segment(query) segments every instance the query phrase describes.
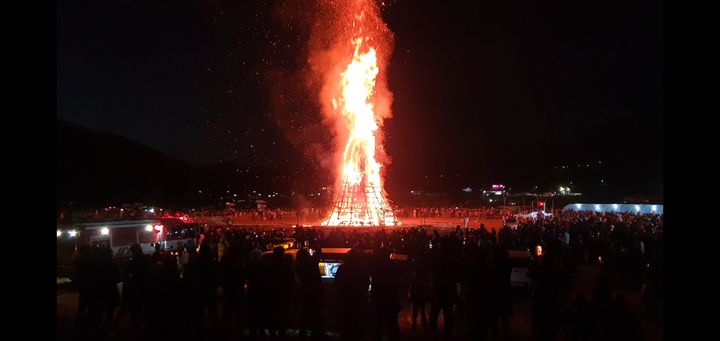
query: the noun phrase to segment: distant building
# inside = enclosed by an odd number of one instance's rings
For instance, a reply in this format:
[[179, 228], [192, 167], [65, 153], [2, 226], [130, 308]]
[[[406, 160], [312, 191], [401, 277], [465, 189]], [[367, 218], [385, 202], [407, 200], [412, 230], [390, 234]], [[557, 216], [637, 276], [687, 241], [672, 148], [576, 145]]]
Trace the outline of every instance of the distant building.
[[573, 203], [567, 205], [562, 209], [565, 211], [584, 211], [607, 212], [627, 212], [643, 214], [663, 214], [663, 204], [608, 204], [586, 203]]

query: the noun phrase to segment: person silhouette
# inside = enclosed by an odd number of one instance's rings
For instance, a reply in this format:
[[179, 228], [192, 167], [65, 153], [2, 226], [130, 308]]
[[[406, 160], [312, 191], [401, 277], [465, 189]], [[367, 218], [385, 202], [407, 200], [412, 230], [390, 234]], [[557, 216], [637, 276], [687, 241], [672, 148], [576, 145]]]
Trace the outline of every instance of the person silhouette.
[[289, 261], [285, 256], [283, 247], [276, 247], [268, 261], [266, 268], [265, 276], [267, 280], [267, 284], [270, 295], [266, 296], [270, 303], [265, 307], [268, 311], [270, 332], [272, 336], [277, 336], [284, 337], [288, 326], [290, 302], [294, 280], [294, 273]]
[[81, 245], [78, 250], [78, 257], [74, 260], [74, 265], [72, 283], [78, 293], [78, 308], [76, 314], [75, 321], [77, 326], [81, 325], [87, 313], [88, 307], [88, 294], [90, 277], [92, 272], [89, 268], [89, 257], [91, 249], [90, 245]]
[[311, 255], [306, 249], [300, 249], [297, 253], [297, 262], [296, 271], [300, 282], [301, 302], [301, 309], [302, 313], [300, 335], [304, 337], [310, 331], [311, 338], [317, 340], [322, 336], [321, 324], [322, 320], [322, 308], [324, 300], [324, 292], [323, 285], [319, 268], [319, 258], [320, 250], [314, 250], [315, 255]]
[[129, 313], [130, 327], [130, 331], [131, 335], [136, 335], [139, 331], [142, 315], [145, 308], [147, 287], [146, 276], [150, 263], [150, 259], [143, 252], [140, 244], [133, 244], [130, 248], [131, 258], [127, 265], [123, 282], [121, 315], [125, 312]]
[[375, 252], [371, 269], [372, 282], [373, 284], [371, 294], [372, 301], [376, 316], [375, 338], [379, 340], [384, 332], [389, 340], [394, 340], [399, 337], [399, 331], [397, 317], [400, 307], [398, 300], [399, 280], [397, 273], [393, 268], [389, 258], [389, 254], [388, 250], [384, 248], [380, 248]]
[[344, 340], [357, 340], [362, 338], [362, 325], [365, 307], [364, 300], [366, 294], [370, 283], [369, 279], [369, 275], [367, 271], [360, 262], [359, 256], [355, 250], [350, 250], [345, 262], [341, 264], [336, 273], [335, 282], [338, 289], [339, 296], [338, 313], [341, 319], [341, 338]]
[[416, 329], [418, 313], [420, 314], [422, 326], [426, 327], [428, 322], [426, 312], [426, 306], [430, 297], [430, 280], [428, 271], [422, 264], [415, 264], [415, 270], [413, 271], [409, 288], [409, 296], [412, 306], [412, 330]]

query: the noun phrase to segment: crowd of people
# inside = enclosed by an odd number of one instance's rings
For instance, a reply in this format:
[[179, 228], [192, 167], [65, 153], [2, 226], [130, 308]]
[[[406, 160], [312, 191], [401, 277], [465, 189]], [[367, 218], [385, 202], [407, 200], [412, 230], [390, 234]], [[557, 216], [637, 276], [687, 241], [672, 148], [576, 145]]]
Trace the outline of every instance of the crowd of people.
[[[69, 211], [58, 212], [58, 221], [62, 223], [94, 222], [120, 220], [132, 220], [157, 219], [166, 216], [185, 216], [193, 218], [221, 217], [236, 218], [252, 221], [275, 221], [293, 218], [299, 214], [304, 218], [324, 219], [330, 211], [326, 208], [306, 207], [299, 210], [292, 208], [272, 208], [254, 209], [231, 207], [202, 208], [187, 210], [186, 211], [126, 205], [122, 207], [112, 206], [99, 209], [73, 212]], [[475, 222], [481, 219], [498, 219], [519, 213], [506, 209], [487, 207], [471, 208], [449, 207], [395, 207], [393, 212], [397, 218], [468, 218]]]
[[[398, 339], [399, 335], [398, 315], [406, 298], [411, 304], [412, 327], [447, 336], [460, 334], [477, 339], [497, 339], [509, 337], [509, 320], [514, 316], [514, 295], [510, 280], [511, 264], [509, 250], [529, 250], [528, 275], [532, 281], [530, 299], [533, 333], [538, 340], [554, 340], [562, 332], [571, 340], [638, 339], [640, 332], [624, 296], [613, 289], [619, 287], [644, 293], [647, 312], [658, 311], [662, 298], [663, 215], [638, 215], [629, 213], [557, 212], [552, 215], [520, 219], [499, 229], [458, 228], [442, 231], [428, 228], [352, 229], [324, 229], [304, 228], [260, 230], [221, 226], [201, 229], [198, 240], [179, 250], [157, 250], [151, 255], [144, 255], [138, 244], [131, 248], [132, 259], [125, 265], [114, 264], [109, 249], [85, 246], [79, 249], [73, 282], [79, 293], [78, 330], [89, 339], [105, 338], [123, 325], [131, 339], [142, 336], [149, 339], [199, 339], [221, 335], [241, 337], [285, 337], [288, 329], [298, 330], [301, 337], [322, 338], [329, 327], [323, 313], [330, 308], [325, 299], [327, 285], [333, 285], [337, 291], [337, 305], [331, 314], [339, 319], [338, 331], [343, 339], [380, 338]], [[322, 281], [319, 267], [324, 247], [347, 247], [351, 249], [332, 282]], [[600, 267], [600, 277], [591, 297], [571, 293], [570, 280], [578, 266]], [[272, 247], [274, 241], [291, 238], [299, 248], [294, 263], [282, 247]], [[407, 255], [407, 262], [392, 261], [391, 254]], [[271, 255], [262, 255], [269, 248], [273, 250]], [[123, 282], [121, 294], [116, 285]], [[292, 319], [293, 311], [301, 317]]]
[[137, 220], [158, 219], [164, 216], [187, 216], [187, 212], [170, 210], [140, 205], [124, 205], [122, 206], [110, 206], [98, 209], [72, 210], [65, 210], [58, 212], [57, 220], [59, 224], [88, 223], [127, 220]]
[[507, 209], [488, 207], [471, 208], [451, 207], [433, 207], [411, 208], [405, 208], [402, 207], [394, 209], [395, 215], [399, 218], [419, 218], [423, 217], [430, 218], [461, 218], [468, 217], [475, 220], [482, 219], [497, 219], [511, 215], [513, 212]]

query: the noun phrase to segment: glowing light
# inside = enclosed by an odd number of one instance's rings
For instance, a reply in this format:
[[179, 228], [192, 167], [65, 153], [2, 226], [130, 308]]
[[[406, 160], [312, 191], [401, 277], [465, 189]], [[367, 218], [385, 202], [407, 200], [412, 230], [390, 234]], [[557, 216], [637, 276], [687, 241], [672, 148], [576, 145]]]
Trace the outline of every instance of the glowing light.
[[164, 226], [160, 224], [156, 224], [155, 226], [154, 224], [154, 229], [158, 232], [162, 231], [164, 227]]
[[58, 229], [57, 232], [57, 237], [60, 237], [62, 235], [62, 231]]
[[102, 236], [103, 235], [108, 235], [109, 233], [109, 228], [105, 227], [104, 227], [100, 230]]
[[154, 213], [154, 208], [151, 208], [147, 210], [149, 211], [147, 212]]
[[651, 208], [651, 209], [654, 213], [657, 209], [657, 205], [652, 205]]
[[601, 209], [600, 205], [598, 204], [595, 205], [595, 210], [598, 211], [602, 210]]
[[636, 205], [634, 206], [636, 211], [639, 212], [640, 210], [640, 206], [638, 205]]
[[77, 230], [72, 230], [70, 231], [69, 232], [69, 236], [71, 237], [75, 237], [77, 234]]
[[577, 209], [578, 209], [582, 208], [582, 204], [579, 204], [579, 203], [575, 205]]
[[618, 204], [614, 204], [612, 205], [614, 210], [616, 210], [620, 207], [619, 206]]
[[541, 245], [537, 245], [535, 249], [537, 256], [542, 256], [543, 254], [543, 250]]
[[149, 232], [153, 231], [153, 226], [149, 224], [145, 226], [145, 231], [148, 231]]

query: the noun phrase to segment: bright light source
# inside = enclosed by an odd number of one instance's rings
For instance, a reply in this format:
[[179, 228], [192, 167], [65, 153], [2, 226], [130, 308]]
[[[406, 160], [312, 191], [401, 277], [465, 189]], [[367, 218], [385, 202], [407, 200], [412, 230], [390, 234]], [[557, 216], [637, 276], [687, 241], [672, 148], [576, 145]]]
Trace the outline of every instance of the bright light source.
[[635, 210], [639, 212], [640, 210], [640, 206], [639, 205], [635, 205]]
[[109, 233], [109, 228], [105, 227], [103, 227], [100, 232], [101, 232], [102, 235], [108, 235]]
[[651, 209], [653, 212], [657, 210], [657, 205], [653, 205], [652, 204]]
[[147, 212], [154, 213], [154, 208], [151, 208], [147, 210], [149, 211]]
[[153, 226], [149, 224], [145, 226], [145, 230], [149, 232], [153, 231]]
[[162, 231], [162, 230], [164, 226], [159, 224], [158, 224], [154, 226], [154, 229], [158, 232]]
[[61, 230], [57, 230], [57, 237], [60, 237], [62, 235], [62, 231]]
[[616, 210], [620, 207], [619, 206], [618, 204], [613, 204], [613, 209]]
[[577, 209], [580, 209], [582, 206], [582, 204], [579, 204], [579, 203], [575, 205]]
[[69, 236], [71, 237], [75, 237], [77, 234], [77, 230], [72, 230], [70, 231], [69, 232]]
[[596, 204], [595, 206], [595, 210], [598, 211], [602, 210], [601, 209], [599, 204]]

